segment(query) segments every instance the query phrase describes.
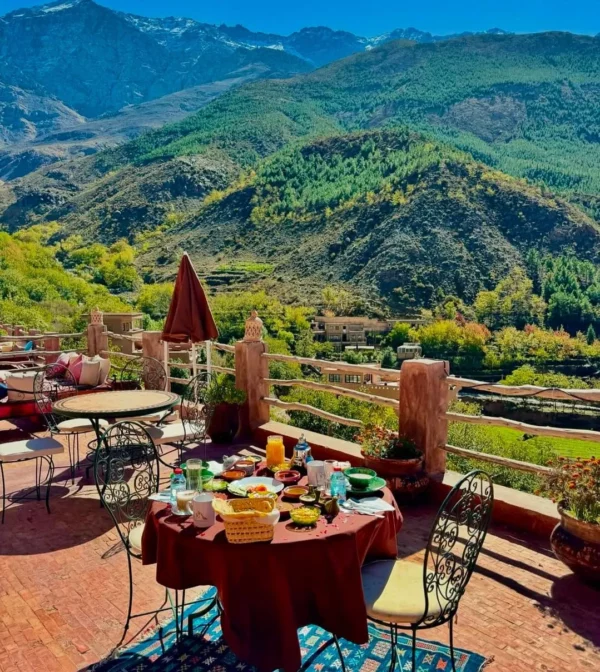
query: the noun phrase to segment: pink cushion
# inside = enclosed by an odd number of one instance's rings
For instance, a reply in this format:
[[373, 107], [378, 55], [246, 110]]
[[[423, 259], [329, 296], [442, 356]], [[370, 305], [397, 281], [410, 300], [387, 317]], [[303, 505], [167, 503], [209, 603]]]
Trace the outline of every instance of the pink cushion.
[[51, 379], [59, 378], [63, 376], [65, 372], [68, 368], [71, 353], [62, 353], [54, 364], [46, 370], [46, 378]]
[[83, 354], [81, 354], [69, 361], [68, 368], [69, 372], [71, 373], [76, 383], [79, 384], [83, 366]]

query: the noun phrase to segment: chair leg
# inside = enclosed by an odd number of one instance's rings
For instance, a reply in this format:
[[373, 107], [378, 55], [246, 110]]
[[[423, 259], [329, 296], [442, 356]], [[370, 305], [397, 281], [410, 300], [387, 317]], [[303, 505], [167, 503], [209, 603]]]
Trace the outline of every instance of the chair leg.
[[48, 470], [47, 475], [45, 482], [46, 486], [46, 508], [49, 515], [51, 513], [50, 508], [49, 499], [50, 501], [50, 492], [51, 484], [53, 479], [54, 471], [54, 466], [53, 457], [49, 456], [47, 459], [48, 466]]
[[346, 668], [341, 648], [338, 637], [335, 635], [333, 635], [333, 638], [338, 654], [341, 664], [342, 668], [342, 672], [346, 672]]
[[413, 626], [412, 631], [412, 672], [416, 672], [417, 668], [416, 667], [416, 648], [417, 630]]
[[5, 515], [6, 501], [6, 494], [5, 479], [3, 466], [3, 462], [0, 460], [0, 472], [2, 483], [2, 524], [4, 524]]
[[455, 661], [454, 646], [453, 623], [453, 617], [449, 621], [449, 629], [450, 651], [453, 672], [456, 672]]
[[128, 631], [131, 618], [133, 602], [133, 581], [132, 570], [131, 557], [129, 553], [126, 548], [127, 559], [128, 565], [129, 587], [129, 593], [128, 610], [127, 617], [122, 637], [117, 647], [124, 641], [127, 631]]
[[41, 498], [41, 484], [42, 458], [35, 458], [35, 485], [36, 497], [39, 502]]
[[390, 663], [389, 672], [393, 672], [395, 668], [398, 661], [397, 650], [397, 642], [398, 632], [396, 624], [390, 624]]

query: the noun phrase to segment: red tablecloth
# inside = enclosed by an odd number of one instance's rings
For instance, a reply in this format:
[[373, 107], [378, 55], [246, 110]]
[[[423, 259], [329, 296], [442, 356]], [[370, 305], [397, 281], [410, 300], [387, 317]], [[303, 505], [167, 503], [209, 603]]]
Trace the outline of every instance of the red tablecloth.
[[292, 530], [289, 521], [280, 521], [276, 527], [273, 541], [269, 543], [229, 544], [226, 539], [223, 524], [219, 522], [205, 531], [194, 528], [192, 520], [171, 515], [169, 505], [153, 502], [147, 518], [142, 540], [143, 564], [157, 563], [156, 581], [169, 588], [181, 590], [204, 585], [216, 586], [224, 611], [221, 620], [224, 637], [235, 654], [242, 660], [266, 672], [281, 668], [288, 672], [295, 672], [302, 665], [297, 633], [298, 628], [312, 624], [359, 644], [368, 642], [367, 620], [361, 581], [361, 566], [368, 559], [397, 557], [396, 536], [402, 526], [402, 516], [390, 492], [385, 490], [385, 500], [394, 504], [394, 510], [381, 519], [370, 516], [340, 514], [330, 525], [321, 520], [313, 530], [298, 532]]

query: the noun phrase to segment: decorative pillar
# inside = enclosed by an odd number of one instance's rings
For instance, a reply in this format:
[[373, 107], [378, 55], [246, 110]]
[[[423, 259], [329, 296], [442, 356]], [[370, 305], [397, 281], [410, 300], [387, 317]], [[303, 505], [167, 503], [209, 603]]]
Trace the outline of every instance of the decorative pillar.
[[97, 306], [90, 314], [90, 322], [87, 328], [87, 346], [88, 356], [92, 357], [98, 355], [102, 356], [101, 352], [108, 350], [108, 337], [106, 333], [107, 329], [103, 322], [103, 314]]
[[251, 433], [270, 420], [269, 406], [261, 398], [268, 396], [269, 385], [264, 381], [269, 375], [268, 361], [261, 355], [267, 352], [267, 347], [262, 338], [263, 323], [256, 311], [252, 311], [251, 315], [246, 322], [244, 339], [235, 343], [235, 355], [236, 387], [246, 392], [247, 399], [241, 410], [240, 424]]
[[[60, 348], [60, 337], [50, 335], [45, 337], [43, 343], [43, 349], [46, 351], [50, 351], [57, 352]], [[59, 354], [51, 354], [47, 355], [44, 355], [44, 359], [47, 365], [55, 362], [58, 358]]]
[[[165, 349], [161, 340], [162, 332], [158, 331], [144, 331], [142, 334], [142, 353], [144, 357], [151, 357], [161, 362], [167, 374], [166, 389], [170, 389], [170, 382], [168, 379], [170, 376], [170, 368], [164, 358]], [[151, 389], [152, 385], [156, 386], [156, 375], [152, 375], [152, 371], [148, 370], [148, 380], [143, 380], [147, 389]], [[144, 379], [146, 372], [146, 367], [144, 367]]]
[[413, 440], [425, 456], [425, 469], [428, 475], [437, 480], [442, 480], [446, 467], [446, 452], [440, 448], [447, 443], [447, 421], [442, 418], [448, 407], [448, 388], [447, 379], [449, 371], [448, 362], [425, 359], [404, 360], [401, 369], [400, 398], [399, 403], [401, 430], [402, 434]]

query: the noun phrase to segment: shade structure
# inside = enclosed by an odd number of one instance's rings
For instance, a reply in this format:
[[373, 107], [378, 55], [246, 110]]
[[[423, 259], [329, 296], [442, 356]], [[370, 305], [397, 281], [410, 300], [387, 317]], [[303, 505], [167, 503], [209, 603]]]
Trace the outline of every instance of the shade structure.
[[185, 253], [181, 260], [169, 309], [162, 335], [162, 340], [166, 342], [179, 343], [191, 342], [196, 343], [218, 338], [218, 331], [205, 294], [199, 279], [188, 255]]

